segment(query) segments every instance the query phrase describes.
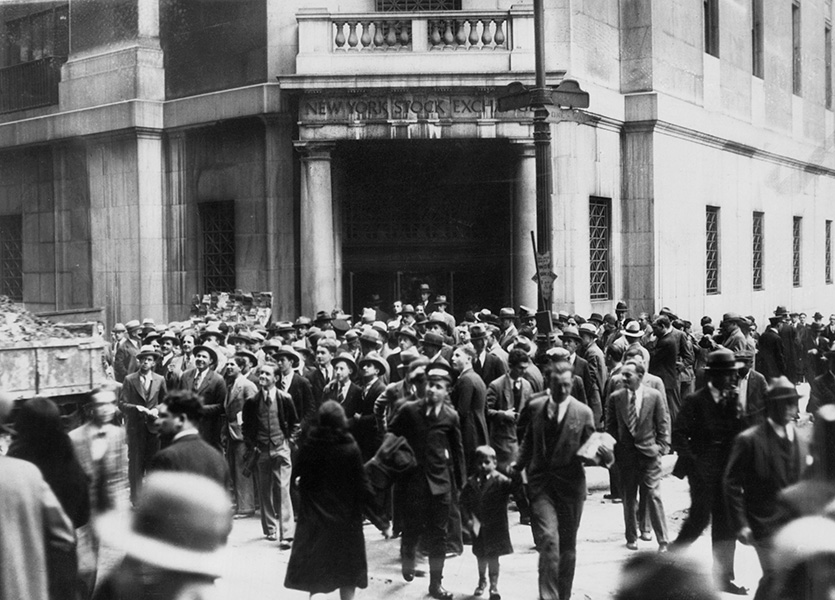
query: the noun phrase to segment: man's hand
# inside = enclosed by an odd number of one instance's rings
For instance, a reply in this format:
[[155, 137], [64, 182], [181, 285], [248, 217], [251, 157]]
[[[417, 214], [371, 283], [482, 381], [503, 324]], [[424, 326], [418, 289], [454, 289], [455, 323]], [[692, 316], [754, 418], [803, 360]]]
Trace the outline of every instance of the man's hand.
[[753, 533], [750, 527], [745, 526], [737, 534], [737, 540], [745, 545], [752, 545], [754, 541]]

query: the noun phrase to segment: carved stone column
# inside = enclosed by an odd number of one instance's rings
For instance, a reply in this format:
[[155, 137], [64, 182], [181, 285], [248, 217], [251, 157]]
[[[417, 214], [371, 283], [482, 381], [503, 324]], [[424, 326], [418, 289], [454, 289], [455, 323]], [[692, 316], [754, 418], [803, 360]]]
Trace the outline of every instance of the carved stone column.
[[333, 145], [325, 143], [300, 142], [295, 145], [301, 156], [300, 257], [301, 314], [314, 315], [319, 310], [332, 310], [338, 303], [337, 294], [334, 213], [332, 189], [331, 160]]
[[531, 278], [536, 272], [536, 263], [533, 251], [530, 232], [536, 230], [536, 173], [535, 150], [533, 141], [521, 140], [514, 144], [517, 158], [514, 191], [512, 242], [513, 270], [513, 296], [515, 305], [524, 305], [535, 310], [537, 306], [538, 292], [537, 285]]

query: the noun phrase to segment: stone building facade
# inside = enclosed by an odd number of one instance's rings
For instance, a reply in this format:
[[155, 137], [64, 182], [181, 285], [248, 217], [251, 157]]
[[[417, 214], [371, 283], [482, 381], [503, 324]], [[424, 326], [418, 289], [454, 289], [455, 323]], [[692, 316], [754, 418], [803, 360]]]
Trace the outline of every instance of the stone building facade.
[[[286, 317], [336, 307], [357, 314], [370, 293], [412, 301], [422, 281], [451, 298], [456, 314], [477, 305], [536, 305], [535, 262], [529, 233], [537, 229], [532, 112], [497, 110], [497, 91], [512, 81], [534, 83], [533, 5], [505, 0], [148, 0], [22, 1], [0, 5], [0, 290], [37, 311], [102, 310], [106, 323], [146, 316], [165, 321], [184, 318], [193, 295], [218, 290], [273, 291], [276, 316]], [[830, 227], [835, 219], [835, 120], [832, 109], [831, 0], [545, 0], [546, 58], [549, 86], [571, 77], [590, 93], [590, 107], [582, 112], [552, 108], [554, 306], [581, 313], [610, 312], [621, 299], [635, 312], [668, 306], [691, 319], [732, 309], [762, 318], [777, 304], [829, 313], [834, 299]]]

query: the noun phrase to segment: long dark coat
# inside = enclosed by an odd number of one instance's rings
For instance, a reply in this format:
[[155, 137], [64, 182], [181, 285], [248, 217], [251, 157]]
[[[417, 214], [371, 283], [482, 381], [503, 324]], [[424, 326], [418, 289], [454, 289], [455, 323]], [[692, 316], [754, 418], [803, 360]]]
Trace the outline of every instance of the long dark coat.
[[299, 512], [292, 552], [286, 572], [285, 587], [313, 593], [329, 593], [341, 587], [353, 586], [363, 588], [367, 587], [367, 566], [363, 528], [363, 507], [372, 497], [373, 493], [363, 465], [359, 447], [350, 434], [319, 428], [312, 430], [299, 451], [293, 471], [293, 478], [299, 477]]
[[472, 550], [477, 557], [494, 557], [514, 553], [509, 533], [507, 506], [508, 499], [511, 489], [511, 480], [495, 470], [490, 477], [484, 478], [479, 475], [470, 477], [461, 494], [461, 504], [464, 521], [470, 523], [473, 517], [477, 518], [481, 525], [478, 535], [473, 537]]

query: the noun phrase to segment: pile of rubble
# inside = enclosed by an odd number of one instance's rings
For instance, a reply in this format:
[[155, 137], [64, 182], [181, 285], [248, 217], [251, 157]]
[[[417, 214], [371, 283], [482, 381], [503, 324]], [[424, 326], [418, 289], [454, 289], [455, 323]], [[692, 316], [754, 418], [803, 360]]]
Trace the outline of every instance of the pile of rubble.
[[13, 302], [6, 296], [0, 296], [0, 347], [9, 346], [21, 343], [59, 338], [63, 339], [76, 337], [72, 332], [49, 321], [35, 316], [27, 311], [20, 305]]
[[272, 294], [268, 292], [259, 292], [245, 293], [239, 289], [231, 293], [219, 292], [202, 295], [195, 295], [192, 299], [191, 316], [204, 317], [210, 314], [227, 323], [240, 323], [254, 327], [258, 326], [263, 327], [269, 322], [272, 314]]

